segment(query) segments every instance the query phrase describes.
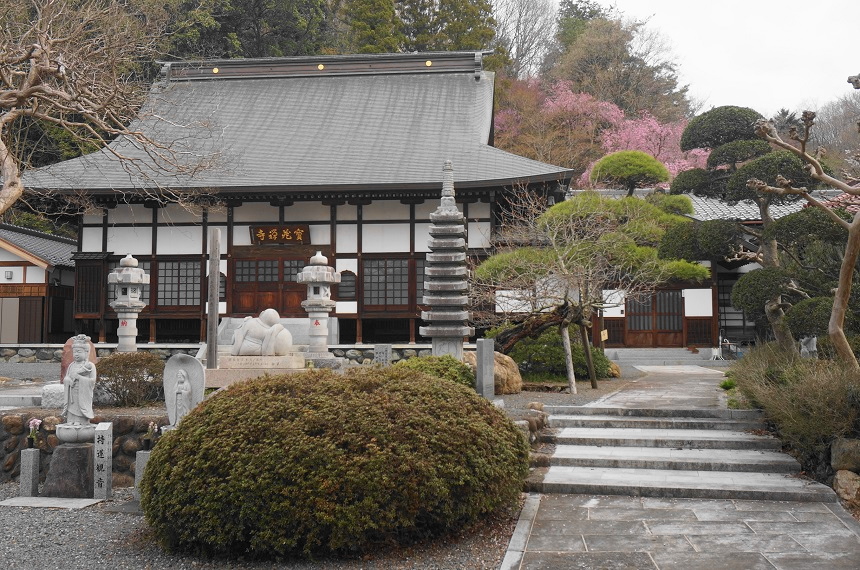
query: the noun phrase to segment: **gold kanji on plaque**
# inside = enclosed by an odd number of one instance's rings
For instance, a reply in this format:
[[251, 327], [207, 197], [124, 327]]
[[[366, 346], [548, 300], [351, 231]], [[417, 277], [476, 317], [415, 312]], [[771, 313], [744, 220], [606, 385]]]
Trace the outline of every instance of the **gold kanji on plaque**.
[[304, 238], [309, 235], [309, 225], [301, 224], [303, 225], [253, 226], [250, 227], [251, 240], [253, 244], [287, 244], [302, 245], [308, 243]]

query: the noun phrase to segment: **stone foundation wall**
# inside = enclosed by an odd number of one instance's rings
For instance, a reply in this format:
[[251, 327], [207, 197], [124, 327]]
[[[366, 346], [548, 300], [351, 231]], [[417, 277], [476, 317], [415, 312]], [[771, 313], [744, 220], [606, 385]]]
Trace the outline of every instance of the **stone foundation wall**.
[[[0, 347], [0, 362], [19, 363], [40, 363], [61, 362], [63, 345], [59, 344], [37, 345], [27, 346], [19, 345]], [[199, 350], [200, 345], [159, 345], [151, 346], [143, 345], [138, 347], [139, 352], [151, 352], [159, 356], [162, 360], [166, 360], [175, 354], [188, 354], [194, 357]], [[117, 350], [114, 344], [106, 346], [97, 344], [96, 349], [98, 358], [108, 356]]]
[[[345, 358], [352, 364], [368, 365], [373, 363], [374, 359], [374, 351], [373, 347], [368, 348], [362, 347], [360, 348], [329, 348], [330, 352], [335, 356], [341, 358]], [[430, 348], [416, 348], [392, 348], [391, 355], [391, 362], [394, 363], [398, 361], [419, 356], [429, 356], [433, 353]]]
[[[50, 345], [12, 346], [0, 347], [0, 362], [21, 363], [44, 363], [61, 361], [63, 344]], [[334, 356], [348, 359], [352, 364], [372, 364], [374, 356], [373, 345], [362, 345], [354, 348], [339, 346], [328, 349]], [[195, 357], [200, 349], [200, 345], [161, 345], [149, 346], [144, 344], [137, 347], [140, 352], [152, 352], [165, 361], [175, 354], [188, 354]], [[417, 356], [428, 356], [432, 353], [429, 345], [413, 345], [407, 348], [395, 346], [392, 350], [392, 362]], [[116, 351], [116, 345], [106, 345], [96, 344], [98, 358], [108, 356]]]
[[[28, 446], [27, 437], [29, 433], [28, 422], [34, 417], [42, 420], [37, 446], [40, 450], [40, 482], [44, 482], [49, 469], [53, 451], [59, 443], [55, 433], [55, 427], [61, 420], [52, 409], [37, 413], [19, 413], [15, 410], [0, 412], [0, 483], [16, 479], [20, 474], [20, 452]], [[155, 422], [160, 426], [169, 424], [166, 413], [162, 415], [139, 416], [102, 414], [93, 419], [94, 422], [113, 422], [113, 485], [117, 487], [134, 486], [135, 457], [136, 452], [143, 449], [143, 438], [150, 422]]]

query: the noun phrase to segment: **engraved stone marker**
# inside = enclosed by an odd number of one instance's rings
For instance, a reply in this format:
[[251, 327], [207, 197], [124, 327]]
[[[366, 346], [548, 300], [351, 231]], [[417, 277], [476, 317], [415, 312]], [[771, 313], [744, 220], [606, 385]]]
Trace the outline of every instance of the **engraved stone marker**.
[[374, 362], [383, 366], [388, 366], [391, 364], [392, 354], [392, 344], [376, 344], [374, 347]]
[[94, 489], [93, 498], [98, 499], [110, 499], [112, 496], [112, 468], [113, 430], [111, 422], [101, 422], [96, 426], [95, 435], [94, 462], [93, 467], [94, 474], [93, 478], [94, 482]]
[[492, 400], [495, 394], [495, 377], [494, 342], [492, 339], [478, 339], [476, 343], [477, 344], [476, 365], [476, 391], [485, 398]]

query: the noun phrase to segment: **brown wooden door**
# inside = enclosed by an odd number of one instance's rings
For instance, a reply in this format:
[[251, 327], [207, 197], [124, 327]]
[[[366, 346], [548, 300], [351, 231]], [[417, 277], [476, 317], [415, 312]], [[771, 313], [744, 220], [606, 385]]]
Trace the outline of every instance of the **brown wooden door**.
[[295, 282], [296, 276], [309, 262], [304, 258], [297, 259], [286, 256], [274, 256], [267, 259], [235, 259], [233, 271], [232, 298], [233, 313], [242, 315], [255, 315], [267, 308], [274, 308], [281, 317], [305, 317], [306, 313], [300, 304], [306, 297], [307, 286]]
[[628, 300], [626, 310], [626, 347], [683, 347], [683, 300], [681, 291], [676, 290], [659, 291], [652, 295], [638, 300]]
[[44, 299], [41, 297], [21, 297], [19, 301], [18, 343], [40, 343], [44, 342], [43, 335]]

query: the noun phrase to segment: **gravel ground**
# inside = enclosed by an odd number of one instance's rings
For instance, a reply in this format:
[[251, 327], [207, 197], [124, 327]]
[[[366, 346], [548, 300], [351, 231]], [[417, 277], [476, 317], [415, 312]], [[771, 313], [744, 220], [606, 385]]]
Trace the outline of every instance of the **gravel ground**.
[[[173, 569], [226, 569], [230, 568], [314, 570], [382, 570], [411, 569], [434, 570], [486, 570], [499, 568], [516, 521], [514, 512], [485, 521], [469, 532], [432, 543], [417, 545], [411, 548], [376, 552], [362, 560], [342, 560], [307, 562], [253, 562], [245, 560], [209, 560], [165, 553], [153, 542], [142, 515], [114, 512], [117, 507], [129, 504], [132, 500], [131, 489], [114, 489], [114, 499], [80, 510], [15, 507], [0, 507], [0, 520], [8, 531], [0, 546], [0, 559], [4, 570]], [[18, 496], [18, 483], [0, 484], [0, 500]]]
[[[3, 570], [154, 569], [225, 569], [229, 568], [319, 570], [388, 570], [409, 569], [432, 570], [495, 570], [500, 566], [515, 526], [518, 513], [502, 513], [456, 535], [407, 548], [380, 550], [359, 560], [256, 562], [244, 560], [208, 560], [166, 553], [153, 541], [142, 515], [116, 511], [134, 505], [131, 488], [114, 489], [114, 499], [81, 510], [15, 507], [0, 507], [0, 522], [10, 531], [0, 545], [0, 558]], [[513, 417], [518, 417], [531, 401], [548, 404], [584, 404], [617, 390], [630, 379], [601, 380], [598, 389], [592, 389], [588, 382], [578, 383], [578, 394], [551, 392], [526, 392], [502, 397], [505, 411]], [[59, 372], [59, 364], [10, 365], [0, 362], [0, 377], [10, 378], [7, 384], [43, 379], [51, 382]], [[0, 484], [0, 501], [20, 495], [18, 482]]]

